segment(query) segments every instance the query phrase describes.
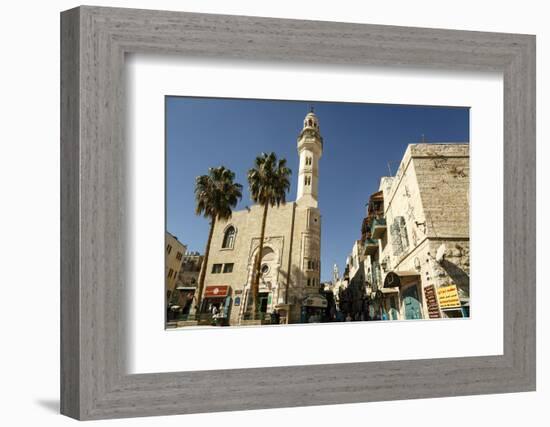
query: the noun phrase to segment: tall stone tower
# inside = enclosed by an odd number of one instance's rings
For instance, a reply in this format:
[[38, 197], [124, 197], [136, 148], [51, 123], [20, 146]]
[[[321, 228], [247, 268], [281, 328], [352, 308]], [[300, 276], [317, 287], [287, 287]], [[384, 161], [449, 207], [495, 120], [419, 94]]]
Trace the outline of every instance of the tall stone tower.
[[297, 144], [297, 148], [300, 160], [299, 165], [299, 171], [297, 197], [298, 206], [318, 208], [318, 195], [319, 163], [323, 149], [323, 140], [321, 136], [318, 119], [312, 110], [305, 117], [302, 130], [298, 137]]
[[336, 285], [340, 278], [339, 274], [339, 270], [337, 264], [334, 264], [333, 269], [333, 277], [332, 279], [333, 285]]

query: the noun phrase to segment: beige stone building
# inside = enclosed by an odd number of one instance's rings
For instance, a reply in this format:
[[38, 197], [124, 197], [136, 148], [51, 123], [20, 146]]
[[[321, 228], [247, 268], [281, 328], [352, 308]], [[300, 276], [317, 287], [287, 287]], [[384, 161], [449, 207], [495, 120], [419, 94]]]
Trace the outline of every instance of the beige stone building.
[[390, 319], [409, 319], [469, 316], [469, 273], [470, 269], [469, 240], [469, 144], [412, 144], [407, 148], [395, 177], [382, 177], [379, 190], [370, 200], [378, 202], [378, 210], [369, 203], [364, 242], [366, 261], [366, 279], [372, 299], [371, 315], [375, 317], [383, 312]]
[[175, 236], [168, 232], [166, 232], [165, 239], [165, 287], [166, 289], [167, 303], [170, 302], [174, 294], [177, 280], [183, 258], [187, 248]]
[[175, 285], [175, 291], [171, 298], [171, 302], [179, 306], [178, 315], [178, 319], [187, 320], [190, 315], [195, 315], [196, 293], [201, 266], [204, 257], [199, 252], [188, 252], [184, 254]]
[[355, 241], [350, 254], [346, 260], [346, 264], [349, 276], [350, 284], [364, 284], [366, 279], [365, 270], [365, 263], [364, 265], [365, 258], [363, 242], [360, 240]]
[[183, 257], [182, 262], [177, 279], [177, 286], [193, 287], [196, 288], [198, 283], [199, 276], [202, 263], [204, 256], [197, 252], [193, 252], [187, 251]]
[[[262, 274], [259, 287], [260, 311], [266, 315], [277, 309], [282, 322], [299, 322], [307, 309], [308, 296], [319, 294], [320, 282], [321, 217], [318, 205], [319, 162], [324, 148], [317, 116], [311, 111], [305, 117], [302, 130], [297, 138], [297, 149], [299, 157], [297, 200], [268, 210], [261, 264]], [[216, 221], [206, 273], [201, 313], [210, 313], [214, 305], [225, 315], [231, 325], [245, 324], [253, 274], [254, 261], [258, 251], [263, 209], [260, 205], [255, 205], [249, 208], [234, 212], [228, 221]]]

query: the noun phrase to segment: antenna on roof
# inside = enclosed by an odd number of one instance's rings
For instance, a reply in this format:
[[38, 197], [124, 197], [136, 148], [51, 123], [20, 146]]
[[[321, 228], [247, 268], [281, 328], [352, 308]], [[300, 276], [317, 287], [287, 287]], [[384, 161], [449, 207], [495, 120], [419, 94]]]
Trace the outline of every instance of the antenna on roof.
[[393, 176], [390, 164], [390, 161], [388, 161], [387, 164], [389, 172], [389, 176]]
[[425, 136], [423, 133], [421, 136], [421, 143], [425, 143], [426, 142], [425, 137]]

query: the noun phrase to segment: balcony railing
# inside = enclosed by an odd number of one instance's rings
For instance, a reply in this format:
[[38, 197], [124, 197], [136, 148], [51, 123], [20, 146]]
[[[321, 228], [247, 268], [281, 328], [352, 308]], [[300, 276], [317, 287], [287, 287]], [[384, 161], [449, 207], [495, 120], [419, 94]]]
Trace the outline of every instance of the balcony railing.
[[378, 240], [372, 239], [366, 239], [364, 244], [365, 250], [365, 255], [371, 255], [375, 254], [378, 250]]
[[374, 239], [379, 239], [383, 237], [386, 231], [386, 222], [385, 218], [374, 218], [371, 227], [371, 237]]

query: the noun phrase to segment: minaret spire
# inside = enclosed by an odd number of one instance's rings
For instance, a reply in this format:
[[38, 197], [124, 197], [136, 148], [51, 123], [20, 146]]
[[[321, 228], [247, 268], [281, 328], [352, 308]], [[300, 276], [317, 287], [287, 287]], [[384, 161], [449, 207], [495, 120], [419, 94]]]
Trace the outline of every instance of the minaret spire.
[[323, 140], [320, 134], [319, 122], [314, 110], [311, 104], [309, 113], [304, 117], [303, 128], [298, 138], [297, 147], [300, 160], [297, 197], [297, 203], [303, 206], [314, 207], [318, 206], [319, 159], [321, 158], [323, 149]]

